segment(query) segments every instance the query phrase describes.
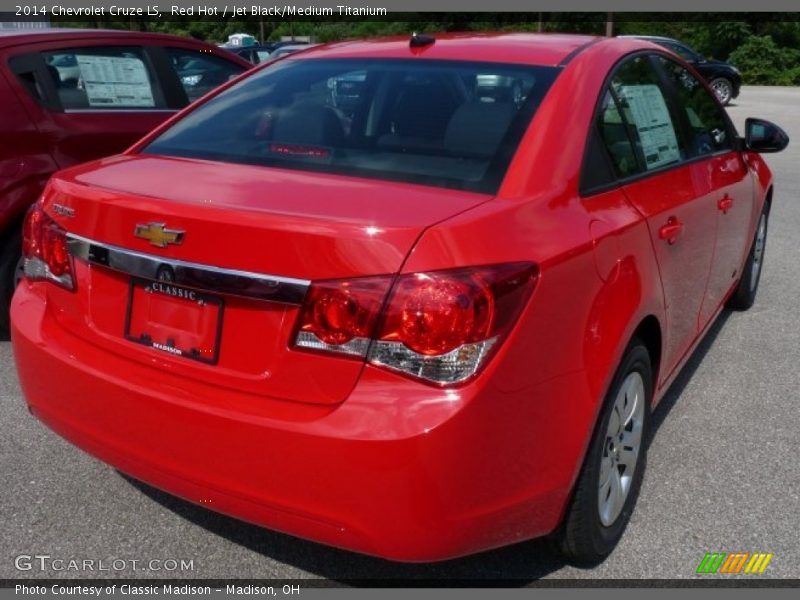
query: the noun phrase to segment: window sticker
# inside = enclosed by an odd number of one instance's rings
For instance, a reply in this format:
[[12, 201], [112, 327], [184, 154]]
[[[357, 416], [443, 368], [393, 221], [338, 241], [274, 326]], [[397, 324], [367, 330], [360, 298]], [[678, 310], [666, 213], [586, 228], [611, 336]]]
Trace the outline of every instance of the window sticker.
[[151, 108], [156, 106], [145, 65], [139, 58], [83, 55], [77, 57], [86, 94], [91, 107], [136, 107]]
[[681, 157], [677, 138], [666, 103], [658, 86], [654, 84], [645, 85], [627, 85], [619, 87], [618, 94], [630, 110], [630, 117], [637, 130], [648, 170], [679, 161]]

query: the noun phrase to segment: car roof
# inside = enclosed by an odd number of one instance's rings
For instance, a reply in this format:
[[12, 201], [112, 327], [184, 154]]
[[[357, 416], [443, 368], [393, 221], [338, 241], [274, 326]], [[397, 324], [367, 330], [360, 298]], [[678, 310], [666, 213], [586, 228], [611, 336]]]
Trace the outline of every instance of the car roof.
[[410, 44], [411, 36], [403, 36], [339, 42], [302, 49], [281, 59], [290, 60], [348, 58], [425, 58], [433, 60], [457, 60], [481, 62], [495, 62], [551, 66], [564, 65], [574, 56], [595, 43], [616, 46], [621, 53], [641, 48], [652, 48], [651, 44], [643, 40], [610, 38], [572, 34], [544, 33], [519, 33], [499, 32], [493, 33], [472, 32], [462, 33], [427, 34], [435, 40], [433, 44], [412, 48]]
[[422, 47], [410, 48], [410, 36], [403, 36], [340, 42], [313, 47], [290, 55], [295, 60], [310, 58], [409, 58], [414, 56], [442, 60], [464, 60], [552, 65], [559, 65], [570, 55], [585, 46], [602, 38], [580, 35], [545, 33], [461, 33], [425, 34], [435, 38], [435, 43]]

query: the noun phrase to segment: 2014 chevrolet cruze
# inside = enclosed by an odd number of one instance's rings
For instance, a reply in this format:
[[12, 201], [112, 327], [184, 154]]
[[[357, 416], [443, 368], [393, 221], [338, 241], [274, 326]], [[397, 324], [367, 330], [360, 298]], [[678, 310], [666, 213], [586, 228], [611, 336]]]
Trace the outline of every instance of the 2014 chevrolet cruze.
[[643, 473], [649, 414], [723, 306], [745, 309], [753, 303], [760, 275], [773, 189], [771, 174], [758, 152], [781, 150], [789, 141], [777, 125], [751, 119], [742, 139], [706, 84], [677, 57], [646, 41], [553, 35], [477, 34], [341, 43], [302, 52], [245, 76], [200, 101], [121, 155], [57, 173], [27, 218], [24, 231], [25, 278], [12, 301], [13, 341], [20, 379], [32, 412], [63, 437], [128, 474], [213, 509], [312, 540], [399, 560], [439, 560], [552, 533], [566, 555], [579, 563], [601, 561], [617, 543], [630, 517]]

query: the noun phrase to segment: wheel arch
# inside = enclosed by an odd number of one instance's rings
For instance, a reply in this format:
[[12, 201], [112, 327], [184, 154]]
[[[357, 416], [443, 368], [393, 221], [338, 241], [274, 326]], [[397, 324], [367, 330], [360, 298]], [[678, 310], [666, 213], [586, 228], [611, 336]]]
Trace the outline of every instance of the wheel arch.
[[639, 322], [626, 346], [629, 345], [632, 340], [636, 338], [642, 341], [646, 348], [650, 357], [653, 383], [655, 397], [655, 389], [658, 385], [661, 362], [663, 338], [661, 325], [658, 319], [655, 315], [651, 314], [645, 317]]

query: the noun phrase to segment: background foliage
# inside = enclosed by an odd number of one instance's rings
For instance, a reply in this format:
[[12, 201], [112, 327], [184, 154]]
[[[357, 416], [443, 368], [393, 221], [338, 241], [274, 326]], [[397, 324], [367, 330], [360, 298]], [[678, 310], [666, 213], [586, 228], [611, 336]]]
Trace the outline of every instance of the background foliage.
[[[510, 30], [521, 31], [575, 32], [605, 35], [608, 17], [607, 13], [422, 13], [418, 14], [402, 13], [404, 22], [387, 19], [349, 20], [333, 18], [322, 21], [303, 19], [276, 21], [264, 21], [254, 18], [235, 20], [119, 20], [108, 19], [73, 21], [54, 19], [53, 25], [61, 26], [123, 28], [170, 33], [194, 37], [217, 43], [225, 41], [230, 34], [244, 32], [266, 40], [276, 40], [286, 36], [310, 36], [321, 42], [386, 35], [407, 34], [412, 32]], [[708, 14], [696, 13], [687, 14], [671, 13], [638, 15], [627, 13], [611, 14], [614, 35], [629, 34], [663, 35], [684, 41], [709, 58], [731, 61], [741, 70], [746, 84], [800, 85], [800, 13], [724, 13], [725, 20], [709, 20]]]

